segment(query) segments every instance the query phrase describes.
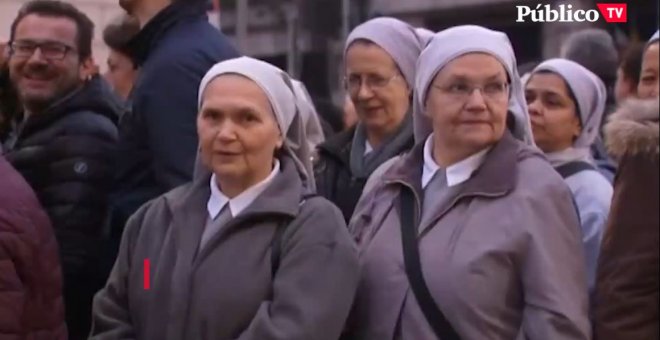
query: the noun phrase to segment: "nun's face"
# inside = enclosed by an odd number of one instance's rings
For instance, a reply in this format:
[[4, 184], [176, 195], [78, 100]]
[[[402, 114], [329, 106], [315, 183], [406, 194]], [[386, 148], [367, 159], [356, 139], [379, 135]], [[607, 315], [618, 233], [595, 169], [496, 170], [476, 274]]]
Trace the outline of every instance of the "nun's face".
[[253, 81], [238, 75], [221, 75], [210, 82], [203, 94], [202, 105], [197, 120], [197, 128], [200, 141], [202, 160], [216, 175], [224, 193], [223, 182], [246, 189], [268, 177], [272, 170], [275, 150], [281, 148], [283, 143], [279, 128], [269, 101], [262, 89]]
[[360, 120], [368, 130], [378, 130], [382, 132], [389, 133], [396, 130], [405, 117], [409, 106], [410, 91], [405, 80], [394, 61], [386, 51], [373, 43], [359, 41], [352, 44], [349, 48], [346, 55], [346, 88], [355, 106], [356, 111]]
[[581, 132], [581, 127], [576, 104], [571, 97], [567, 84], [559, 75], [552, 73], [536, 73], [531, 77], [526, 86], [525, 93], [530, 115], [532, 128], [535, 141], [539, 148], [546, 153], [561, 151], [570, 148]]
[[644, 54], [641, 73], [640, 76], [640, 81], [638, 85], [638, 95], [640, 98], [647, 99], [656, 98], [659, 96], [660, 76], [659, 58], [660, 56], [660, 43], [657, 42], [650, 45], [647, 49]]
[[434, 79], [428, 91], [426, 103], [426, 113], [433, 121], [433, 126], [436, 143], [440, 142], [444, 149], [457, 153], [458, 160], [477, 152], [495, 143], [501, 139], [505, 130], [508, 107], [508, 93], [507, 74], [504, 67], [497, 59], [490, 55], [482, 53], [470, 53], [454, 59], [441, 69]]

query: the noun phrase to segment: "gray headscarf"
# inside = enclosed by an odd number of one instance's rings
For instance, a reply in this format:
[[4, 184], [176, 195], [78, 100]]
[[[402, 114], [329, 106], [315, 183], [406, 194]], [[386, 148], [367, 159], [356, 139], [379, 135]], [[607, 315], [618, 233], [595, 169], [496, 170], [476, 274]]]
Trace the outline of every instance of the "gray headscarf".
[[[415, 63], [423, 47], [423, 40], [418, 36], [414, 27], [397, 19], [386, 17], [380, 17], [368, 21], [356, 27], [349, 35], [345, 44], [344, 57], [352, 44], [359, 39], [369, 41], [384, 49], [393, 60], [403, 75], [410, 90], [414, 88], [415, 68]], [[358, 178], [366, 178], [379, 166], [389, 159], [399, 154], [409, 142], [413, 135], [412, 117], [408, 113], [396, 133], [386, 140], [382, 145], [365, 156], [364, 154], [366, 138], [366, 131], [362, 124], [358, 123], [352, 143], [350, 158], [350, 168], [353, 175]]]
[[414, 88], [415, 70], [415, 64], [420, 53], [423, 47], [423, 42], [417, 34], [415, 28], [408, 24], [398, 19], [387, 17], [380, 17], [368, 21], [356, 27], [349, 35], [346, 42], [344, 50], [344, 57], [349, 47], [357, 40], [366, 40], [374, 43], [385, 50], [396, 63], [405, 79], [410, 89]]
[[218, 63], [211, 68], [202, 79], [199, 89], [198, 100], [198, 108], [201, 108], [204, 91], [211, 81], [221, 75], [228, 74], [235, 74], [243, 76], [255, 82], [264, 92], [270, 103], [280, 130], [284, 138], [283, 151], [293, 159], [304, 183], [310, 189], [315, 189], [311, 160], [311, 153], [308, 147], [307, 140], [300, 115], [297, 108], [293, 82], [286, 72], [268, 63], [248, 57], [241, 57]]
[[548, 159], [555, 166], [578, 160], [591, 161], [590, 149], [599, 136], [599, 131], [605, 110], [607, 93], [604, 83], [598, 76], [578, 63], [565, 59], [551, 59], [542, 63], [535, 68], [531, 75], [544, 71], [551, 72], [558, 75], [563, 79], [574, 96], [582, 128], [581, 133], [575, 141], [572, 148], [555, 153], [547, 154]]
[[415, 136], [417, 140], [425, 139], [432, 131], [432, 124], [429, 117], [424, 114], [426, 110], [426, 101], [429, 87], [439, 71], [452, 60], [465, 54], [478, 52], [490, 54], [501, 62], [509, 76], [511, 82], [510, 86], [509, 111], [513, 116], [515, 121], [515, 126], [512, 132], [516, 138], [530, 145], [534, 145], [530, 122], [523, 87], [517, 69], [515, 55], [511, 44], [506, 34], [478, 26], [466, 25], [453, 27], [442, 31], [435, 35], [421, 54], [417, 64], [417, 73], [414, 92], [416, 104], [420, 108], [415, 114], [416, 126], [420, 127], [419, 135]]
[[313, 150], [318, 144], [322, 143], [325, 139], [319, 117], [311, 97], [304, 84], [297, 80], [293, 80], [294, 89], [295, 97], [296, 95], [298, 109], [301, 116], [303, 126], [306, 133], [309, 150]]

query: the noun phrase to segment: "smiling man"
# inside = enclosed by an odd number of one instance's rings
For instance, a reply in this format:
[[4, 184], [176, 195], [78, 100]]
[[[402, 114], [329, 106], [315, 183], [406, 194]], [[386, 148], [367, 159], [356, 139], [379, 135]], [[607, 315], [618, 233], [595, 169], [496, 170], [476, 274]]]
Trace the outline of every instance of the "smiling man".
[[7, 158], [33, 188], [52, 221], [59, 247], [64, 276], [64, 293], [67, 322], [71, 340], [86, 338], [89, 331], [92, 296], [104, 283], [104, 274], [98, 272], [100, 255], [105, 246], [102, 235], [113, 171], [112, 166], [118, 132], [114, 121], [119, 108], [99, 76], [89, 76], [86, 70], [91, 61], [91, 44], [94, 26], [88, 17], [70, 4], [54, 0], [37, 0], [26, 3], [20, 10], [11, 27], [8, 62], [10, 79], [22, 105], [14, 133], [15, 139], [7, 143]]

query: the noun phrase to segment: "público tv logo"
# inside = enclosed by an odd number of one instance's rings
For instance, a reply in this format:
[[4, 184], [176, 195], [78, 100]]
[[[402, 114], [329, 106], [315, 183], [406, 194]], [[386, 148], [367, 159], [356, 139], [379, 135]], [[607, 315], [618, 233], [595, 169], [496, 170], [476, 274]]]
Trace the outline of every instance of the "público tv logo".
[[572, 5], [560, 5], [555, 8], [548, 4], [539, 4], [535, 7], [531, 6], [517, 5], [517, 22], [595, 22], [599, 20], [601, 16], [609, 23], [620, 23], [627, 22], [627, 4], [623, 3], [607, 3], [605, 4], [597, 4], [598, 9], [584, 10], [582, 9], [574, 10]]

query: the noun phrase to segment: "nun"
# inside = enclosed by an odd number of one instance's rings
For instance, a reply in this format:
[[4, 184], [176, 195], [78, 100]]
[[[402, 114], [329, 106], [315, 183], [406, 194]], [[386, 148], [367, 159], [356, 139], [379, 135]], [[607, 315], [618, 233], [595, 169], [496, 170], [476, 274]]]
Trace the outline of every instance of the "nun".
[[619, 171], [615, 182], [612, 206], [602, 245], [598, 267], [595, 300], [595, 335], [598, 339], [617, 340], [640, 339], [658, 339], [660, 334], [658, 299], [660, 295], [660, 221], [658, 213], [660, 202], [660, 155], [659, 140], [660, 104], [658, 96], [658, 60], [659, 34], [656, 30], [655, 35], [647, 42], [638, 91], [643, 100], [627, 100], [610, 118], [605, 130], [608, 151], [619, 163]]
[[513, 339], [590, 339], [587, 285], [578, 218], [568, 187], [535, 147], [513, 49], [506, 34], [477, 26], [458, 26], [436, 34], [418, 59], [415, 93], [420, 109], [419, 118], [429, 119], [429, 136], [385, 172], [372, 191], [361, 200], [349, 228], [358, 243], [361, 271], [357, 295], [347, 328], [347, 337], [360, 340], [409, 339], [423, 340], [472, 339], [508, 340]]
[[582, 239], [586, 260], [589, 288], [593, 288], [597, 263], [605, 222], [609, 213], [613, 190], [612, 185], [597, 169], [591, 154], [590, 149], [597, 139], [605, 109], [607, 92], [604, 83], [593, 73], [581, 65], [566, 59], [551, 59], [540, 64], [532, 72], [530, 78], [525, 87], [525, 94], [536, 144], [544, 152], [550, 163], [562, 177], [571, 190], [580, 218], [582, 230]]
[[131, 217], [125, 230], [117, 260], [106, 286], [94, 298], [92, 339], [201, 339], [282, 340], [337, 339], [349, 312], [359, 276], [356, 250], [340, 213], [329, 201], [313, 194], [313, 179], [305, 135], [297, 109], [292, 80], [280, 69], [259, 60], [243, 57], [218, 63], [204, 76], [199, 89], [199, 111], [197, 122], [201, 154], [206, 173], [195, 177], [194, 181], [149, 202]]
[[353, 103], [358, 117], [358, 125], [331, 138], [319, 146], [315, 172], [318, 192], [338, 206], [343, 213], [346, 220], [350, 219], [367, 180], [374, 170], [389, 159], [408, 151], [414, 144], [411, 100], [414, 81], [415, 63], [423, 46], [423, 41], [417, 34], [415, 28], [397, 19], [384, 17], [370, 20], [356, 27], [347, 38], [344, 53], [345, 88]]

